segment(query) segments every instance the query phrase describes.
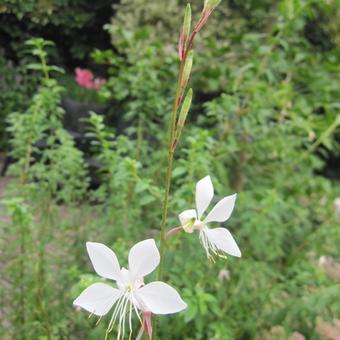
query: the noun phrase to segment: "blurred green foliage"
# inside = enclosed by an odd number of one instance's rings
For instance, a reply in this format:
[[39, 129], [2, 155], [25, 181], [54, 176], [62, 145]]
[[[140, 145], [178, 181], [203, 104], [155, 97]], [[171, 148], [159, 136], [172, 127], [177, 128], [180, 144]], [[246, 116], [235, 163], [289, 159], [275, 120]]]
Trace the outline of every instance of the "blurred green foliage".
[[13, 111], [23, 109], [28, 102], [28, 99], [34, 91], [36, 84], [36, 77], [30, 75], [27, 69], [26, 70], [24, 59], [20, 65], [16, 65], [12, 62], [6, 59], [2, 49], [0, 49], [0, 67], [1, 71], [0, 82], [0, 148], [3, 148], [7, 143], [8, 136], [5, 133], [7, 116]]
[[[168, 228], [178, 225], [177, 215], [185, 208], [193, 207], [195, 182], [209, 173], [212, 177], [218, 198], [238, 191], [235, 213], [227, 224], [244, 254], [241, 259], [219, 260], [214, 266], [207, 261], [203, 250], [198, 245], [198, 235], [177, 234], [168, 242], [166, 260], [166, 281], [178, 289], [189, 306], [185, 312], [176, 316], [159, 318], [160, 339], [263, 339], [265, 331], [281, 325], [288, 336], [297, 331], [309, 339], [322, 339], [316, 326], [318, 319], [335, 320], [340, 318], [339, 276], [331, 274], [320, 259], [326, 255], [340, 262], [339, 212], [334, 203], [340, 192], [338, 179], [324, 177], [328, 156], [339, 157], [339, 102], [338, 95], [339, 73], [339, 1], [222, 1], [197, 42], [192, 79], [194, 90], [193, 106], [175, 159]], [[39, 314], [30, 318], [29, 329], [38, 337], [93, 339], [104, 336], [106, 320], [102, 320], [96, 328], [84, 313], [72, 309], [72, 299], [96, 278], [88, 262], [83, 244], [86, 240], [102, 242], [113, 248], [119, 258], [126, 258], [129, 247], [142, 238], [158, 237], [166, 157], [167, 130], [175, 81], [177, 57], [176, 45], [182, 10], [177, 1], [159, 2], [123, 0], [116, 8], [117, 13], [107, 27], [112, 36], [113, 50], [93, 52], [94, 60], [108, 67], [108, 81], [100, 91], [101, 98], [115, 102], [111, 113], [124, 122], [126, 128], [113, 130], [105, 124], [105, 118], [93, 113], [88, 120], [92, 157], [101, 164], [99, 188], [87, 191], [86, 169], [82, 157], [60, 125], [60, 96], [63, 89], [53, 78], [43, 80], [25, 110], [10, 115], [15, 170], [27, 158], [27, 146], [46, 136], [49, 145], [39, 162], [33, 163], [29, 170], [29, 182], [15, 188], [8, 196], [17, 196], [24, 186], [36, 201], [29, 196], [8, 203], [12, 220], [1, 229], [3, 246], [7, 244], [23, 226], [32, 233], [31, 239], [37, 241], [34, 230], [48, 219], [47, 239], [44, 243], [49, 255], [45, 260], [47, 289], [46, 300], [52, 307], [47, 316]], [[5, 334], [15, 335], [15, 325], [20, 324], [20, 296], [16, 296], [14, 307], [4, 303], [2, 314], [15, 316], [4, 326]], [[34, 300], [38, 272], [22, 283], [34, 309], [43, 310]], [[16, 263], [6, 266], [5, 277], [18, 281]], [[5, 301], [17, 292], [5, 285], [0, 290], [1, 300]], [[15, 244], [8, 251], [4, 260], [9, 262], [19, 252]], [[196, 16], [202, 3], [194, 3]], [[41, 204], [50, 200], [49, 211]], [[54, 203], [59, 200], [64, 201], [62, 208]], [[32, 121], [36, 111], [40, 120]], [[32, 215], [38, 223], [32, 227]], [[33, 247], [33, 257], [40, 255]]]
[[28, 61], [26, 40], [39, 36], [55, 41], [57, 45], [48, 51], [54, 63], [60, 67], [73, 70], [76, 66], [88, 62], [88, 56], [94, 47], [109, 46], [109, 37], [101, 28], [109, 19], [111, 14], [112, 0], [103, 0], [94, 2], [87, 0], [30, 0], [26, 1], [18, 0], [0, 0], [0, 68], [1, 72], [0, 81], [0, 148], [5, 150], [7, 146], [4, 121], [11, 110], [16, 110], [27, 103], [26, 99], [32, 95], [37, 79], [24, 68]]
[[22, 47], [25, 40], [38, 36], [55, 40], [59, 43], [57, 54], [54, 56], [56, 60], [64, 65], [72, 65], [76, 59], [78, 61], [85, 59], [92, 48], [89, 44], [89, 40], [96, 46], [105, 45], [105, 36], [97, 25], [101, 26], [105, 21], [109, 19], [111, 12], [112, 1], [104, 0], [94, 2], [87, 0], [30, 0], [26, 1], [16, 0], [1, 0], [0, 5], [0, 39], [6, 46], [6, 55], [10, 58], [16, 61], [22, 57]]

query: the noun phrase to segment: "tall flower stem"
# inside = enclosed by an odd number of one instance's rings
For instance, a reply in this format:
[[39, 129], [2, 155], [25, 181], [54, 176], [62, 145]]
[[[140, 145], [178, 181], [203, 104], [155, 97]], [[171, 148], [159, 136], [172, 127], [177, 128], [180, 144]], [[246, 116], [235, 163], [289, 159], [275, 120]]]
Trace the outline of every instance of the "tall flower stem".
[[[180, 64], [178, 74], [176, 90], [171, 113], [171, 123], [169, 129], [168, 152], [168, 157], [167, 168], [165, 178], [165, 187], [162, 210], [162, 217], [160, 231], [160, 262], [157, 276], [158, 280], [162, 280], [163, 276], [163, 269], [164, 255], [166, 247], [166, 239], [165, 230], [167, 222], [169, 201], [174, 155], [179, 137], [180, 139], [181, 130], [185, 122], [185, 118], [191, 103], [192, 90], [190, 90], [190, 102], [186, 110], [183, 106], [186, 106], [185, 100], [180, 113], [181, 126], [177, 129], [176, 123], [178, 111], [184, 97], [191, 71], [193, 55], [191, 51], [195, 37], [206, 23], [210, 15], [219, 2], [218, 0], [207, 0], [200, 17], [192, 32], [190, 34], [191, 18], [191, 13], [190, 4], [187, 5], [184, 21], [183, 29], [180, 36], [179, 45]], [[154, 317], [153, 326], [153, 339], [156, 339], [156, 320]], [[185, 117], [181, 117], [183, 112]]]
[[174, 154], [176, 147], [176, 141], [175, 137], [177, 113], [179, 105], [179, 101], [181, 86], [181, 82], [182, 76], [187, 54], [186, 54], [184, 58], [182, 59], [179, 70], [177, 83], [176, 94], [174, 99], [173, 106], [171, 114], [171, 124], [169, 130], [168, 153], [168, 158], [167, 169], [165, 179], [165, 190], [163, 200], [162, 214], [162, 218], [160, 232], [160, 264], [158, 270], [158, 280], [162, 280], [162, 274], [164, 255], [165, 248], [166, 244], [165, 235], [165, 230], [167, 219], [168, 213], [169, 197], [171, 185], [172, 170], [173, 166]]
[[[186, 60], [187, 52], [181, 62], [178, 75], [176, 91], [171, 114], [171, 124], [169, 128], [168, 155], [167, 168], [165, 178], [165, 188], [163, 200], [161, 225], [160, 232], [160, 263], [158, 268], [157, 279], [162, 280], [163, 273], [163, 269], [164, 255], [166, 245], [165, 230], [167, 221], [170, 190], [174, 156], [175, 151], [177, 142], [175, 138], [176, 126], [176, 121], [178, 109], [180, 103], [181, 82], [183, 74], [184, 67]], [[153, 332], [152, 339], [156, 339], [157, 333], [157, 325], [156, 318], [153, 318]]]

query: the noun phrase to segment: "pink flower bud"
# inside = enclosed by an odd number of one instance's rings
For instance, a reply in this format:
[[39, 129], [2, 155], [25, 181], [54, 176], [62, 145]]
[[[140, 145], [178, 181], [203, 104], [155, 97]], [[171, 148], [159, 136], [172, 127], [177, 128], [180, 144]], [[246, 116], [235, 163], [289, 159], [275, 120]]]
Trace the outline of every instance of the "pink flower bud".
[[78, 84], [79, 85], [84, 87], [89, 88], [91, 87], [91, 83], [93, 79], [93, 74], [90, 70], [78, 68], [76, 68], [75, 71], [76, 75], [75, 79]]

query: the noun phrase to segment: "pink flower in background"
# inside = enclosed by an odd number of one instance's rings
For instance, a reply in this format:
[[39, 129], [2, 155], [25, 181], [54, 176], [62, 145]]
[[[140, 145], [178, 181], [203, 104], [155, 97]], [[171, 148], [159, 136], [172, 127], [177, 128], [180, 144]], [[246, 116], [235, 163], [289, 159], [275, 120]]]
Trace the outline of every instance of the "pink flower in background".
[[75, 79], [78, 84], [79, 85], [88, 88], [90, 88], [90, 86], [89, 86], [92, 82], [94, 77], [92, 72], [91, 71], [86, 69], [82, 69], [77, 67], [75, 70], [76, 77], [75, 78]]
[[98, 78], [94, 78], [93, 74], [90, 70], [77, 67], [75, 70], [75, 80], [78, 84], [79, 85], [88, 89], [98, 89], [107, 81], [104, 79]]

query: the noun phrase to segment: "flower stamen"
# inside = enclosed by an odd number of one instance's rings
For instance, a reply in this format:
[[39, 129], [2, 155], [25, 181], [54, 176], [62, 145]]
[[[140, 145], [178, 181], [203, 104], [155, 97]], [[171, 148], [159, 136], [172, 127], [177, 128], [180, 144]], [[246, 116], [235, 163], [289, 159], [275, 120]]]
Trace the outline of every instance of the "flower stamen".
[[102, 318], [102, 316], [100, 316], [95, 325], [97, 326], [100, 322]]

